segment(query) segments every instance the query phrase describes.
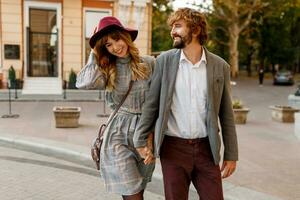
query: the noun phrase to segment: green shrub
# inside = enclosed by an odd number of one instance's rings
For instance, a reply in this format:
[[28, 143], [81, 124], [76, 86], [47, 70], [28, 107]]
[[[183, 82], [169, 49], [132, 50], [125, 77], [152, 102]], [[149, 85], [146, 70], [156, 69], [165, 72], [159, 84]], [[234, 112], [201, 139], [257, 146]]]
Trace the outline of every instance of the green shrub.
[[243, 108], [243, 104], [241, 100], [237, 99], [236, 99], [232, 101], [232, 105], [233, 109], [239, 109]]
[[10, 82], [11, 86], [10, 84], [10, 88], [15, 88], [16, 86], [16, 73], [14, 68], [12, 67], [14, 66], [11, 66], [8, 71], [8, 78]]
[[8, 71], [8, 79], [11, 81], [15, 81], [16, 79], [16, 73], [14, 68], [12, 67], [14, 66], [11, 66]]
[[76, 74], [73, 70], [72, 68], [69, 76], [68, 90], [69, 89], [77, 89], [75, 85], [76, 85], [77, 74], [76, 76]]

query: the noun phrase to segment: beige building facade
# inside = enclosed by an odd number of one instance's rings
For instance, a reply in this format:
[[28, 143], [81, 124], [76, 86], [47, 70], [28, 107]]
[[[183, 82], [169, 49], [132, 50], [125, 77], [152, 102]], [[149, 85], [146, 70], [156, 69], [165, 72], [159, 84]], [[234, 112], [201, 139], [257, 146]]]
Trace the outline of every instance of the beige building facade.
[[58, 94], [62, 92], [62, 84], [63, 80], [67, 81], [71, 70], [78, 72], [84, 65], [88, 57], [90, 49], [88, 42], [94, 28], [102, 17], [109, 16], [114, 16], [119, 18], [125, 26], [138, 29], [139, 33], [136, 43], [142, 55], [151, 53], [151, 34], [152, 0], [0, 0], [0, 78], [4, 86], [8, 78], [8, 70], [12, 65], [16, 72], [16, 78], [23, 81], [23, 88], [22, 93], [27, 94], [41, 93], [48, 94], [53, 93]]

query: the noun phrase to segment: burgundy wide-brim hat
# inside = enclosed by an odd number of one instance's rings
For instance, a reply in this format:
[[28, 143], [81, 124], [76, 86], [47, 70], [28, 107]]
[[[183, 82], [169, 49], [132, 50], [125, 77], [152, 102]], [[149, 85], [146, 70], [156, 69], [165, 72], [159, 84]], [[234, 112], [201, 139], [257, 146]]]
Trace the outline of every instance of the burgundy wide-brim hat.
[[92, 36], [89, 41], [91, 48], [94, 48], [95, 44], [96, 44], [97, 40], [104, 36], [106, 34], [113, 30], [122, 30], [127, 31], [130, 35], [133, 42], [136, 38], [138, 34], [138, 30], [127, 28], [125, 28], [117, 18], [110, 16], [106, 17], [105, 17], [100, 20], [93, 35]]

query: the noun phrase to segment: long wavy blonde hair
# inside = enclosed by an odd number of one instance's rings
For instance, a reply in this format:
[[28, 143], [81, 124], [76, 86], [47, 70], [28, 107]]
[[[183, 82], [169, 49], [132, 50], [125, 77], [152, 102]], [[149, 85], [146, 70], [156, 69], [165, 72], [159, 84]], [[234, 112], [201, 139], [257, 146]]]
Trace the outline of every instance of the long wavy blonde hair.
[[107, 79], [106, 89], [111, 91], [115, 88], [115, 84], [117, 74], [116, 65], [116, 59], [117, 57], [109, 53], [105, 45], [109, 37], [116, 41], [120, 39], [124, 41], [128, 46], [128, 52], [131, 59], [130, 67], [132, 75], [132, 80], [141, 80], [148, 79], [150, 75], [150, 71], [151, 71], [150, 67], [146, 66], [146, 63], [142, 63], [140, 58], [139, 51], [133, 42], [129, 33], [125, 31], [119, 30], [113, 30], [113, 31], [105, 35], [99, 39], [96, 43], [94, 50], [100, 70], [106, 75]]

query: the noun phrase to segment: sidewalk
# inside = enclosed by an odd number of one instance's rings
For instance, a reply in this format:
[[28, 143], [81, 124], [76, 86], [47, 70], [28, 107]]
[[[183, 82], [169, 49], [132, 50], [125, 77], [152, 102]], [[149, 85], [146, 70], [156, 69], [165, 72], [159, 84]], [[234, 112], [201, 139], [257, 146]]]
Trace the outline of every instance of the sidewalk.
[[[237, 125], [240, 154], [237, 171], [232, 177], [224, 180], [224, 193], [227, 200], [295, 200], [300, 199], [300, 175], [299, 171], [300, 161], [300, 141], [296, 139], [293, 133], [293, 124], [285, 124], [271, 121], [270, 113], [268, 106], [274, 104], [286, 104], [288, 94], [293, 93], [296, 86], [288, 87], [274, 87], [268, 82], [262, 87], [258, 87], [256, 80], [235, 80], [238, 84], [233, 87], [233, 96], [241, 98], [251, 110], [249, 116], [247, 125]], [[105, 121], [105, 118], [98, 118], [97, 114], [103, 113], [103, 102], [95, 99], [97, 99], [97, 91], [92, 92], [94, 96], [88, 97], [87, 93], [78, 91], [76, 98], [65, 101], [64, 100], [41, 98], [39, 101], [27, 99], [23, 101], [20, 99], [12, 103], [12, 113], [21, 115], [16, 119], [4, 119], [0, 118], [0, 146], [10, 147], [38, 153], [72, 162], [86, 167], [90, 169], [94, 166], [89, 157], [89, 148], [90, 142], [95, 136], [97, 127], [100, 123]], [[80, 127], [72, 129], [56, 129], [52, 111], [52, 107], [60, 105], [79, 106], [82, 108], [80, 119]], [[158, 162], [154, 175], [154, 184], [160, 183], [160, 187], [162, 186], [160, 167]], [[152, 195], [162, 196], [162, 188], [157, 189], [155, 188], [145, 195], [147, 200]], [[7, 114], [7, 102], [3, 99], [0, 103], [0, 116]], [[192, 192], [190, 199], [196, 199], [196, 193]], [[0, 100], [3, 94], [0, 93]]]

